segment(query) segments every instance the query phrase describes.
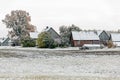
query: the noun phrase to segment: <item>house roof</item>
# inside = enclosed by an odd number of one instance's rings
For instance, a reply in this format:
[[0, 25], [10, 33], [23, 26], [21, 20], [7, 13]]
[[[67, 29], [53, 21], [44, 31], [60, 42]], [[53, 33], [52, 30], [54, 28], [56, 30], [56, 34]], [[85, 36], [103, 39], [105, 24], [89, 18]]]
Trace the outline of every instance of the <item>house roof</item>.
[[100, 40], [104, 41], [109, 40], [111, 40], [111, 36], [110, 32], [106, 31], [103, 30], [99, 35]]
[[[6, 41], [6, 39], [10, 38], [8, 37], [4, 38], [0, 38], [0, 43], [2, 43]], [[10, 39], [9, 42], [11, 41]]]
[[5, 39], [4, 38], [0, 38], [0, 42], [3, 43]]
[[111, 33], [112, 39], [112, 41], [120, 41], [120, 33]]
[[76, 31], [72, 31], [73, 40], [99, 40], [99, 38], [97, 34], [91, 31], [87, 32], [89, 31], [82, 31], [78, 32]]
[[38, 38], [39, 33], [37, 32], [30, 32], [30, 37], [35, 39]]
[[42, 32], [46, 31], [44, 32], [49, 32], [50, 30], [54, 31], [60, 38], [60, 36], [52, 27], [48, 27], [48, 26], [42, 30], [44, 31]]
[[48, 27], [48, 26], [44, 28], [43, 31], [48, 31], [52, 28], [50, 27]]

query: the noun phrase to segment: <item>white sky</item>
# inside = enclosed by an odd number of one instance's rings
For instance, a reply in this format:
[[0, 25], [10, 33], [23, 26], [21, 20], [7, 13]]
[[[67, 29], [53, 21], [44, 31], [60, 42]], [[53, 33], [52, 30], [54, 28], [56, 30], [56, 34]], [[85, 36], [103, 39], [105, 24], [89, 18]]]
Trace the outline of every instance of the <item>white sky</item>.
[[7, 34], [6, 26], [3, 24], [1, 20], [4, 19], [4, 18], [6, 14], [11, 12], [11, 10], [24, 10], [30, 13], [32, 21], [31, 23], [36, 26], [37, 26], [37, 30], [40, 31], [46, 26], [50, 26], [54, 28], [57, 32], [59, 30], [59, 26], [64, 25], [69, 25], [74, 24], [78, 26], [83, 29], [99, 29], [104, 30], [102, 29], [109, 30], [116, 30], [120, 29], [120, 0], [0, 0], [0, 36], [5, 36], [3, 35]]

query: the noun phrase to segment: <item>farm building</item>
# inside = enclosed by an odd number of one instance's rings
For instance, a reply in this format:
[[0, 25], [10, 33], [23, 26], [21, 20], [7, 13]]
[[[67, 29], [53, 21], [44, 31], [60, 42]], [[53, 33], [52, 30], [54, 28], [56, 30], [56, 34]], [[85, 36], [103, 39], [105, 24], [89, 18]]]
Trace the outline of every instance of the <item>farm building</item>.
[[102, 31], [99, 36], [100, 40], [100, 43], [106, 46], [107, 46], [108, 42], [111, 41], [112, 38], [110, 33], [105, 31]]
[[113, 43], [116, 47], [120, 47], [120, 33], [111, 33], [112, 41]]
[[76, 31], [72, 31], [70, 39], [71, 43], [72, 46], [75, 47], [83, 46], [85, 44], [100, 44], [100, 41], [98, 36], [95, 32], [91, 31], [79, 31], [81, 32]]
[[61, 44], [61, 38], [59, 34], [51, 27], [48, 27], [48, 26], [42, 31], [45, 31], [49, 33], [50, 35], [54, 40], [56, 42], [59, 44]]
[[12, 42], [9, 37], [5, 38], [0, 38], [0, 45], [3, 46], [11, 46], [12, 44]]

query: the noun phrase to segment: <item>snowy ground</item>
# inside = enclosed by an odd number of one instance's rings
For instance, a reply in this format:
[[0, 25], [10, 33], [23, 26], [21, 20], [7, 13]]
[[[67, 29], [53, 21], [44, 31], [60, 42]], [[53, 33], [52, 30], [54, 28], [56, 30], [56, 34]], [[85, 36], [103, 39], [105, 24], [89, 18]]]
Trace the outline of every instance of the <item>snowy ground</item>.
[[[32, 48], [15, 48], [1, 47], [0, 50], [0, 80], [120, 80], [120, 57], [119, 52], [115, 55], [102, 55], [86, 54], [83, 53], [83, 54], [77, 50], [77, 48], [72, 51], [71, 52], [71, 47], [68, 51], [67, 49], [61, 50], [40, 49]], [[115, 49], [118, 50], [120, 49]]]

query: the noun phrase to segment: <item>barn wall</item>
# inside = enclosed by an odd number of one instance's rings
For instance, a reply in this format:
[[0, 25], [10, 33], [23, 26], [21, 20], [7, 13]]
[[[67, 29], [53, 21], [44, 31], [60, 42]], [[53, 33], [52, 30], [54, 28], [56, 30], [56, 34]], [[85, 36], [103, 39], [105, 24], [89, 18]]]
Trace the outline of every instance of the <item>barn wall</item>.
[[71, 41], [73, 42], [73, 47], [79, 47], [84, 45], [85, 44], [100, 44], [100, 41], [98, 40], [82, 40], [80, 41], [76, 40]]

